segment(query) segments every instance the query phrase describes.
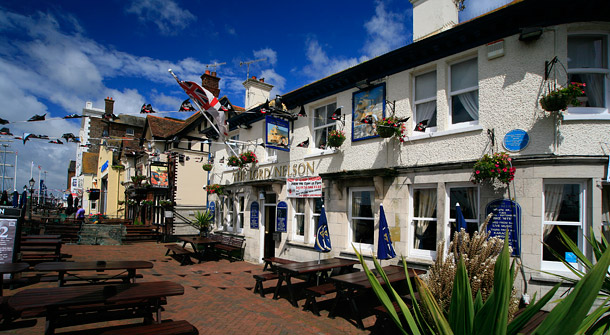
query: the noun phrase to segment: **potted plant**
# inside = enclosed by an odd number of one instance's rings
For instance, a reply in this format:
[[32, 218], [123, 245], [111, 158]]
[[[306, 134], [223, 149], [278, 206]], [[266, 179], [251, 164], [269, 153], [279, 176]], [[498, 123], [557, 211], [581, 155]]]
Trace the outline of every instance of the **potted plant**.
[[404, 141], [403, 137], [403, 133], [405, 128], [403, 123], [396, 117], [392, 115], [392, 116], [383, 118], [375, 122], [376, 126], [376, 130], [378, 135], [383, 138], [387, 138], [396, 137], [402, 142]]
[[259, 162], [258, 161], [256, 155], [251, 151], [246, 151], [241, 154], [240, 157], [242, 164], [255, 163]]
[[214, 217], [212, 213], [208, 210], [204, 211], [206, 212], [201, 212], [199, 211], [195, 212], [195, 220], [194, 225], [199, 229], [201, 237], [202, 236], [207, 236], [207, 234], [212, 226]]
[[155, 203], [151, 200], [142, 200], [141, 203], [142, 206], [151, 206]]
[[548, 112], [557, 112], [561, 110], [565, 110], [569, 105], [576, 106], [580, 106], [579, 98], [585, 95], [584, 87], [586, 87], [585, 83], [572, 82], [565, 88], [554, 89], [540, 99], [540, 104], [543, 109]]
[[227, 165], [230, 166], [240, 167], [242, 166], [242, 162], [240, 158], [236, 156], [229, 156], [227, 160]]
[[327, 146], [330, 148], [338, 148], [343, 144], [346, 139], [345, 133], [343, 131], [334, 129], [336, 130], [331, 130], [328, 134]]
[[137, 185], [142, 184], [140, 183], [146, 179], [146, 176], [142, 175], [135, 175], [137, 176], [132, 176], [131, 179], [134, 184]]
[[171, 207], [173, 203], [172, 201], [166, 200], [160, 200], [159, 203], [159, 205], [165, 208]]
[[222, 195], [223, 193], [224, 188], [222, 185], [216, 184], [206, 185], [206, 190], [208, 194], [215, 194]]
[[202, 165], [202, 169], [209, 172], [210, 171], [211, 171], [213, 166], [211, 165], [213, 164], [207, 163], [206, 163]]
[[514, 178], [516, 168], [512, 167], [511, 163], [511, 159], [507, 153], [503, 152], [499, 152], [491, 155], [486, 154], [474, 164], [473, 170], [472, 181], [474, 183], [479, 183], [487, 181], [492, 181], [496, 179], [501, 182], [508, 185]]

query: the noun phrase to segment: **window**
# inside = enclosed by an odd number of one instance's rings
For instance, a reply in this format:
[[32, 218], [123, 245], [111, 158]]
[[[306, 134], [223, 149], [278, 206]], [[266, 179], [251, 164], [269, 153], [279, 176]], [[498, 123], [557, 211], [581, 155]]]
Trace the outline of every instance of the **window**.
[[[242, 149], [243, 149], [243, 145], [239, 140], [239, 134], [235, 134], [237, 135], [230, 136], [229, 139], [228, 144], [233, 151], [230, 150], [229, 151], [229, 156], [232, 156], [236, 154], [238, 155], [240, 154]], [[234, 150], [235, 152], [234, 154], [233, 152]]]
[[107, 129], [104, 129], [102, 132], [102, 137], [109, 137], [109, 133]]
[[421, 75], [415, 77], [415, 82], [414, 103], [415, 107], [414, 114], [414, 122], [416, 126], [422, 122], [427, 125], [426, 132], [434, 131], [437, 125], [437, 111], [436, 94], [437, 90], [436, 71], [434, 71]]
[[450, 74], [450, 98], [451, 110], [450, 114], [451, 124], [456, 125], [456, 124], [469, 125], [478, 123], [479, 115], [478, 88], [478, 74], [477, 57], [463, 62], [451, 65]]
[[306, 199], [302, 198], [297, 198], [292, 200], [293, 212], [293, 239], [296, 241], [305, 242], [305, 209]]
[[327, 141], [328, 133], [336, 128], [336, 122], [330, 118], [336, 109], [336, 103], [333, 103], [314, 109], [314, 142], [315, 148], [322, 149], [326, 149], [326, 145]]
[[436, 188], [414, 188], [411, 197], [412, 202], [411, 206], [413, 215], [412, 228], [413, 244], [411, 246], [410, 255], [415, 256], [420, 256], [433, 259], [436, 255], [437, 223], [437, 192]]
[[321, 198], [310, 199], [310, 206], [312, 213], [310, 223], [310, 227], [311, 227], [310, 231], [309, 236], [311, 236], [311, 241], [315, 241], [317, 232], [318, 223], [320, 218], [322, 207], [324, 203], [323, 198], [324, 200], [324, 194], [323, 192]]
[[473, 187], [451, 186], [448, 191], [449, 199], [449, 223], [447, 232], [450, 236], [446, 236], [446, 241], [450, 241], [453, 239], [453, 235], [456, 230], [456, 204], [459, 203], [464, 217], [467, 224], [467, 231], [471, 233], [478, 231], [479, 225], [478, 215], [479, 201], [478, 187]]
[[568, 37], [568, 68], [569, 82], [579, 82], [587, 84], [584, 89], [586, 95], [581, 99], [581, 106], [577, 107], [570, 107], [567, 111], [571, 114], [595, 114], [608, 112], [608, 91], [609, 83], [608, 74], [610, 74], [608, 63], [608, 40], [607, 35], [577, 35]]
[[225, 221], [226, 227], [225, 229], [232, 232], [234, 229], [234, 203], [232, 198], [228, 196], [224, 198], [225, 204]]
[[245, 216], [245, 210], [246, 212], [245, 205], [245, 198], [243, 194], [238, 195], [238, 201], [237, 206], [238, 204], [237, 213], [237, 230], [238, 234], [243, 232]]
[[126, 136], [134, 136], [135, 133], [133, 128], [127, 128], [126, 131]]
[[369, 251], [373, 251], [374, 237], [374, 216], [373, 212], [374, 196], [374, 188], [352, 188], [350, 191], [348, 219], [351, 225], [350, 234], [351, 238], [349, 239], [358, 249]]
[[[585, 199], [584, 198], [584, 184], [576, 182], [566, 181], [545, 181], [544, 185], [543, 200], [543, 207], [544, 211], [542, 232], [543, 242], [568, 260], [575, 256], [561, 243], [560, 234], [558, 228], [562, 229], [574, 242], [578, 244], [579, 249], [583, 250], [583, 236]], [[562, 271], [569, 271], [543, 244], [542, 249], [542, 269]]]

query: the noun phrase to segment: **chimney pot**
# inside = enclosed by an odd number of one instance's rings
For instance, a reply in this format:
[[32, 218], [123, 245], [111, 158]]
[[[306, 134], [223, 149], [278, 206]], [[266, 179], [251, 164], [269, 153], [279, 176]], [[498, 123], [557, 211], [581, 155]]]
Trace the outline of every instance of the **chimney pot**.
[[264, 83], [265, 78], [260, 78], [259, 81]]
[[217, 74], [214, 70], [212, 73], [211, 71], [211, 76], [216, 77], [217, 75]]
[[210, 70], [205, 70], [205, 74], [210, 75]]
[[255, 80], [257, 79], [256, 76], [252, 76], [252, 79]]

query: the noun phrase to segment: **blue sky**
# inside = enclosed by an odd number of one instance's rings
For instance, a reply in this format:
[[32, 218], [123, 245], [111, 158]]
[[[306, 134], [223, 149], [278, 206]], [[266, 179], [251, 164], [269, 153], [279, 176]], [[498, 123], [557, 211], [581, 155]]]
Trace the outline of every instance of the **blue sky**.
[[[406, 0], [374, 1], [309, 1], [305, 4], [289, 1], [262, 1], [255, 4], [241, 1], [165, 0], [50, 1], [4, 0], [0, 6], [0, 102], [0, 117], [12, 122], [26, 120], [35, 114], [47, 113], [47, 118], [81, 113], [86, 101], [92, 101], [95, 107], [104, 108], [103, 98], [110, 96], [115, 100], [115, 113], [138, 113], [143, 103], [150, 103], [156, 111], [175, 111], [187, 97], [167, 72], [170, 67], [180, 79], [198, 82], [207, 64], [227, 62], [215, 69], [220, 77], [221, 96], [226, 95], [236, 106], [243, 106], [245, 93], [242, 83], [246, 78], [246, 66], [239, 66], [240, 62], [264, 58], [268, 60], [250, 65], [250, 76], [262, 77], [274, 87], [272, 95], [285, 93], [379, 55], [412, 43], [412, 5]], [[47, 172], [47, 184], [50, 189], [61, 190], [65, 189], [68, 162], [75, 159], [76, 144], [55, 145], [43, 140], [33, 140], [24, 145], [16, 139], [11, 148], [18, 151], [17, 189], [21, 189], [30, 177], [30, 166], [33, 161]], [[17, 137], [26, 132], [58, 137], [67, 132], [78, 134], [80, 122], [59, 119], [41, 122], [6, 124]], [[508, 2], [508, 0], [465, 0], [466, 10], [460, 13], [460, 21], [469, 19]]]

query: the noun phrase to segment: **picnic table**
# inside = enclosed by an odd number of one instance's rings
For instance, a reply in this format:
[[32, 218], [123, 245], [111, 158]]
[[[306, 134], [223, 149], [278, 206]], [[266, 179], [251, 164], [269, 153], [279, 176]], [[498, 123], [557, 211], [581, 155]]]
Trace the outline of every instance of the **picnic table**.
[[0, 264], [0, 298], [3, 294], [4, 274], [10, 274], [19, 273], [29, 268], [29, 264], [27, 263], [3, 263], [5, 264]]
[[215, 245], [220, 243], [220, 241], [214, 240], [207, 237], [197, 236], [178, 236], [179, 240], [183, 241], [182, 248], [185, 248], [187, 244], [190, 244], [193, 250], [193, 254], [196, 256], [199, 256], [199, 263], [201, 263], [201, 260], [207, 252], [209, 248]]
[[[135, 283], [102, 286], [97, 285], [28, 289], [19, 292], [9, 298], [8, 305], [18, 312], [42, 310], [46, 320], [45, 334], [54, 334], [56, 328], [121, 319], [144, 317], [157, 323], [161, 323], [161, 303], [169, 296], [175, 296], [184, 294], [184, 287], [177, 283], [166, 281]], [[39, 317], [41, 314], [22, 314], [22, 317]]]
[[[358, 293], [364, 292], [370, 290], [372, 286], [366, 275], [366, 272], [362, 271], [360, 272], [350, 273], [336, 276], [331, 278], [337, 289], [337, 294], [328, 317], [334, 317], [337, 308], [340, 302], [345, 301], [349, 302], [352, 315], [356, 321], [360, 329], [364, 329], [361, 315], [356, 302], [356, 297]], [[387, 275], [389, 283], [395, 283], [407, 279], [403, 266], [390, 265], [382, 268]], [[410, 279], [426, 272], [424, 270], [408, 269]], [[374, 268], [372, 271], [377, 277], [382, 285], [385, 285], [384, 281]]]
[[[47, 280], [51, 279], [58, 282], [59, 287], [65, 286], [67, 281], [76, 281], [92, 283], [106, 283], [107, 281], [120, 280], [124, 282], [130, 282], [135, 283], [137, 277], [136, 270], [141, 269], [149, 269], [153, 267], [153, 263], [146, 261], [93, 261], [89, 262], [48, 262], [37, 264], [34, 268], [35, 271], [39, 271], [58, 272], [57, 277], [48, 277]], [[98, 274], [94, 276], [85, 276], [81, 274], [75, 274], [74, 272], [92, 271], [103, 272], [108, 270], [124, 270], [120, 273], [104, 275]], [[45, 281], [44, 276], [41, 280]]]
[[37, 238], [35, 239], [29, 239], [21, 240], [19, 250], [21, 254], [21, 260], [30, 262], [51, 261], [60, 261], [62, 256], [61, 253], [62, 240], [58, 238]]
[[324, 271], [335, 269], [340, 269], [341, 273], [347, 269], [351, 269], [354, 265], [359, 263], [359, 261], [339, 258], [334, 258], [317, 261], [298, 262], [287, 264], [278, 264], [275, 268], [278, 274], [278, 280], [273, 299], [278, 299], [280, 290], [283, 282], [285, 281], [289, 294], [290, 301], [294, 307], [298, 307], [298, 304], [295, 298], [294, 290], [292, 285], [291, 278], [300, 275], [308, 275], [311, 279], [311, 275], [318, 275]]
[[22, 235], [21, 238], [22, 241], [31, 240], [47, 240], [52, 239], [50, 240], [56, 239], [60, 239], [61, 237], [61, 235], [57, 234], [53, 234], [51, 235]]

